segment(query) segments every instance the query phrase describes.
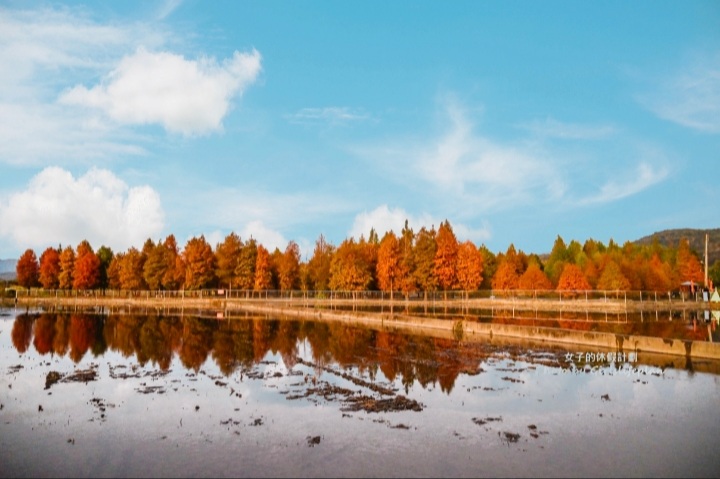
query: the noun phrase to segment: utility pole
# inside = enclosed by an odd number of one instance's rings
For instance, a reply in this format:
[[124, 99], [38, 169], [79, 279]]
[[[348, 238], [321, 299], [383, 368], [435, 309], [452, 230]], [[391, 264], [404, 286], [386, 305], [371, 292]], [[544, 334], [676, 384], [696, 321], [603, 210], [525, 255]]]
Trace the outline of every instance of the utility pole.
[[705, 258], [704, 271], [704, 284], [707, 289], [708, 287], [708, 249], [709, 233], [706, 233], [705, 238], [705, 250], [704, 254]]

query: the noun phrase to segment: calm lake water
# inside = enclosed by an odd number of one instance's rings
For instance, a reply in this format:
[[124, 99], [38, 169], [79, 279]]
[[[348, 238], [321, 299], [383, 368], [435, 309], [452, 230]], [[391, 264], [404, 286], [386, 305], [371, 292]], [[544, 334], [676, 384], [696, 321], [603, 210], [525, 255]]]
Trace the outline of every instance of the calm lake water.
[[497, 339], [471, 343], [462, 338], [421, 336], [381, 329], [375, 330], [338, 322], [276, 319], [258, 316], [220, 320], [192, 314], [77, 312], [0, 309], [0, 476], [5, 477], [468, 477], [496, 476], [609, 477], [716, 477], [720, 467], [720, 363], [649, 354], [620, 358], [614, 352]]

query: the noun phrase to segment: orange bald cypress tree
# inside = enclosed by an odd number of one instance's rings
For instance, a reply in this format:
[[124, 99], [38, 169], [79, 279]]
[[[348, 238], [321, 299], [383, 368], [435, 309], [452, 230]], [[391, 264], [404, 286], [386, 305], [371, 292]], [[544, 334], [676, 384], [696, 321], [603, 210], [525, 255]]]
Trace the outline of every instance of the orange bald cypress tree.
[[392, 293], [399, 286], [401, 275], [401, 267], [400, 244], [397, 238], [393, 232], [389, 231], [384, 236], [380, 242], [377, 261], [377, 277], [380, 290]]
[[75, 252], [73, 248], [67, 245], [62, 251], [60, 255], [60, 261], [59, 288], [62, 289], [72, 289], [75, 258]]
[[293, 241], [289, 241], [287, 246], [279, 261], [278, 269], [279, 283], [280, 289], [285, 291], [297, 289], [300, 283], [300, 249], [298, 244]]
[[677, 254], [676, 269], [676, 274], [677, 282], [693, 281], [697, 284], [701, 284], [704, 280], [704, 272], [698, 258], [690, 249], [689, 241], [686, 239], [682, 239], [679, 243]]
[[83, 240], [77, 247], [73, 279], [73, 288], [77, 290], [84, 290], [93, 289], [99, 285], [100, 275], [100, 260], [87, 240]]
[[257, 252], [255, 269], [254, 290], [256, 291], [269, 290], [272, 286], [272, 272], [271, 257], [269, 252], [263, 245], [259, 244], [257, 246]]
[[16, 266], [17, 281], [19, 285], [28, 288], [39, 286], [39, 264], [35, 252], [31, 249], [27, 249], [18, 260]]
[[579, 291], [592, 289], [588, 281], [579, 267], [572, 263], [566, 263], [563, 269], [558, 282], [557, 290], [564, 291]]
[[447, 299], [447, 291], [456, 287], [458, 283], [457, 272], [458, 241], [449, 222], [446, 219], [439, 227], [436, 238], [437, 247], [434, 260], [434, 273], [437, 279], [439, 285], [445, 292], [445, 296]]
[[187, 243], [183, 251], [183, 261], [185, 265], [185, 288], [190, 289], [200, 289], [212, 286], [215, 280], [215, 276], [216, 260], [211, 247], [204, 238], [204, 234], [199, 237], [193, 237]]
[[469, 240], [460, 244], [458, 248], [457, 259], [457, 265], [456, 270], [458, 285], [464, 290], [467, 298], [469, 291], [474, 291], [478, 289], [483, 280], [482, 272], [483, 270], [483, 260], [482, 255], [476, 246]]
[[536, 262], [531, 262], [525, 272], [518, 278], [518, 288], [525, 290], [549, 290], [553, 289], [551, 281]]
[[59, 284], [60, 264], [60, 255], [57, 249], [49, 247], [41, 254], [40, 263], [39, 280], [44, 289], [57, 289]]

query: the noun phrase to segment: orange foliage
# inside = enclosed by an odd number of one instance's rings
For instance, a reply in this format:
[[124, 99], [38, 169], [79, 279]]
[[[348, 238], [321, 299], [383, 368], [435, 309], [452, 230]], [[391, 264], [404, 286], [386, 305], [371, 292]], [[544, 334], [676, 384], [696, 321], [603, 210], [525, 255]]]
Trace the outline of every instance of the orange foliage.
[[72, 289], [73, 280], [75, 257], [75, 253], [72, 247], [67, 246], [60, 255], [60, 263], [59, 286], [60, 289]]
[[513, 263], [509, 261], [502, 261], [498, 267], [492, 280], [492, 285], [493, 289], [503, 290], [518, 289], [519, 285], [519, 276]]
[[257, 253], [255, 269], [254, 289], [258, 291], [270, 289], [272, 286], [272, 275], [270, 254], [264, 246], [258, 244], [257, 249]]
[[552, 284], [550, 280], [537, 264], [532, 262], [518, 280], [518, 288], [525, 290], [548, 290], [552, 289]]
[[118, 278], [122, 289], [127, 290], [141, 290], [146, 288], [146, 284], [143, 275], [144, 260], [140, 251], [133, 247], [131, 247], [126, 254], [116, 256], [119, 264]]
[[333, 256], [330, 267], [331, 278], [330, 278], [329, 287], [334, 290], [359, 291], [368, 289], [373, 279], [371, 268], [368, 260], [371, 259], [365, 250], [367, 246], [362, 243], [356, 243], [353, 238], [345, 240], [338, 248]]
[[457, 262], [456, 271], [458, 283], [461, 289], [468, 291], [473, 291], [478, 289], [483, 279], [482, 273], [483, 269], [483, 259], [481, 253], [473, 243], [469, 240], [459, 244], [457, 255]]
[[434, 273], [437, 278], [439, 286], [444, 290], [448, 290], [457, 286], [457, 265], [458, 243], [450, 224], [447, 220], [441, 223], [437, 233], [436, 239], [437, 247], [434, 260]]
[[391, 231], [385, 234], [379, 245], [378, 253], [377, 266], [376, 265], [379, 290], [391, 292], [396, 289], [402, 275], [401, 270], [400, 243], [394, 233]]
[[56, 289], [59, 285], [60, 263], [60, 255], [57, 249], [50, 247], [48, 247], [42, 254], [40, 258], [40, 265], [39, 280], [44, 289]]
[[186, 289], [200, 289], [211, 286], [215, 279], [215, 257], [211, 247], [207, 242], [202, 234], [200, 237], [194, 237], [189, 240], [185, 247], [182, 255], [185, 268], [185, 280], [184, 285]]
[[644, 288], [653, 291], [669, 291], [672, 287], [672, 283], [671, 278], [672, 274], [669, 264], [662, 261], [657, 253], [654, 253], [645, 271], [644, 282]]
[[27, 249], [18, 260], [16, 266], [17, 281], [19, 285], [27, 288], [39, 286], [39, 265], [35, 254], [32, 249]]
[[298, 244], [294, 241], [290, 241], [287, 246], [285, 251], [281, 257], [278, 269], [279, 279], [279, 285], [281, 290], [294, 290], [299, 286], [300, 274], [300, 249]]
[[83, 290], [92, 289], [98, 286], [100, 277], [100, 260], [88, 242], [84, 240], [78, 245], [74, 267], [73, 284], [73, 288], [77, 290]]
[[678, 248], [676, 269], [679, 281], [679, 282], [692, 281], [698, 283], [702, 283], [704, 280], [704, 272], [697, 256], [691, 252], [688, 240], [681, 240]]
[[589, 290], [591, 287], [588, 281], [579, 267], [572, 263], [566, 263], [563, 269], [558, 282], [557, 290], [563, 291], [564, 290], [573, 291], [582, 290]]

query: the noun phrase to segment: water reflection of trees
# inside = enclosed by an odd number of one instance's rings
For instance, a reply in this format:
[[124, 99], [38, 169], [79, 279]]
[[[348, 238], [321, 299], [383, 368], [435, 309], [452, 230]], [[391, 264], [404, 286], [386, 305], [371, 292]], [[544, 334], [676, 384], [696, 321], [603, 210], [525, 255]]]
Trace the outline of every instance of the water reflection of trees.
[[104, 315], [77, 313], [52, 313], [21, 314], [16, 318], [12, 331], [13, 344], [20, 353], [27, 352], [31, 344], [40, 355], [66, 356], [77, 364], [88, 354], [98, 357], [111, 350], [127, 358], [134, 357], [140, 366], [151, 364], [165, 371], [170, 368], [174, 357], [178, 358], [184, 367], [197, 372], [210, 359], [216, 363], [222, 373], [228, 376], [239, 370], [247, 370], [264, 359], [268, 354], [279, 355], [287, 368], [291, 369], [298, 361], [298, 357], [306, 353], [319, 370], [333, 364], [345, 369], [353, 368], [375, 380], [379, 371], [391, 382], [399, 379], [406, 390], [416, 382], [425, 387], [436, 384], [444, 391], [450, 392], [458, 375], [463, 372], [476, 375], [486, 354], [454, 340], [411, 335], [386, 331], [380, 331], [339, 323], [327, 323], [297, 320], [276, 320], [252, 318], [223, 321], [193, 317], [136, 314]]

